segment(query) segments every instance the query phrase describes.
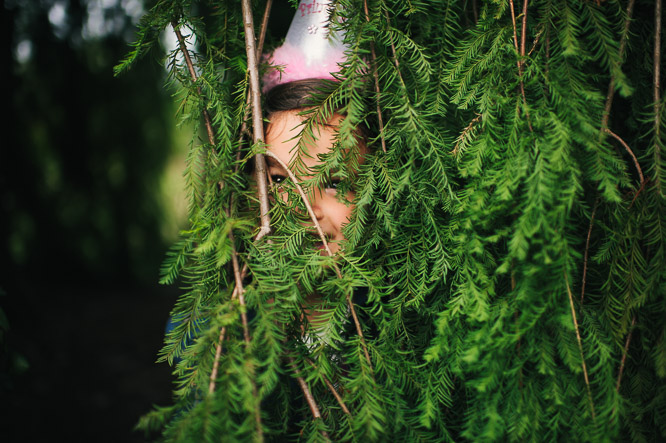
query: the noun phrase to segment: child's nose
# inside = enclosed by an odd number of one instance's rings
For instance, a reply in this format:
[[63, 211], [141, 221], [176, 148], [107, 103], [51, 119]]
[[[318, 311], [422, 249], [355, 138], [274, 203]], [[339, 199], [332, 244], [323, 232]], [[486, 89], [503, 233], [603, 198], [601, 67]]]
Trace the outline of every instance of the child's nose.
[[310, 197], [310, 203], [314, 214], [317, 220], [321, 220], [324, 216], [324, 212], [322, 208], [322, 194], [320, 190], [315, 190]]

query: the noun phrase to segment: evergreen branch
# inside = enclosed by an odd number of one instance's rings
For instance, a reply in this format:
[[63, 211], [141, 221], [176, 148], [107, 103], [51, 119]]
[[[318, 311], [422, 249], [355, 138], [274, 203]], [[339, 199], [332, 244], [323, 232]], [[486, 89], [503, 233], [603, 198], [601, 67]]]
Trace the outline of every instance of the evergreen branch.
[[662, 0], [655, 0], [655, 29], [653, 69], [653, 84], [654, 118], [654, 123], [655, 141], [654, 148], [655, 180], [657, 189], [660, 195], [663, 195], [660, 182], [661, 178], [659, 173], [661, 165], [661, 146], [659, 141], [661, 128], [660, 121], [660, 108], [661, 104], [660, 93], [660, 74], [661, 52], [661, 28]]
[[[379, 129], [382, 150], [385, 154], [387, 152], [384, 131], [384, 126], [381, 107], [380, 104], [381, 91], [379, 85], [379, 78], [377, 68], [377, 60], [374, 41], [373, 39], [370, 43], [371, 55], [371, 63], [375, 87], [376, 102], [376, 106]], [[366, 19], [369, 24], [370, 21], [369, 12], [367, 4], [367, 0], [364, 0], [364, 7]]]
[[638, 192], [644, 187], [645, 181], [643, 173], [637, 158], [631, 149], [628, 145], [623, 139], [606, 127], [603, 127], [603, 131], [610, 135], [622, 144], [622, 145], [632, 158], [640, 178], [641, 187]]
[[[396, 73], [399, 79], [401, 84], [406, 92], [407, 91], [407, 87], [403, 78], [402, 74], [400, 70], [400, 64], [398, 59], [394, 41], [393, 35], [391, 35], [390, 40], [390, 45], [392, 53], [393, 59], [394, 64], [396, 68]], [[387, 23], [390, 29], [391, 25], [390, 17], [387, 10], [384, 11]]]
[[586, 287], [586, 280], [588, 263], [589, 249], [592, 230], [597, 209], [599, 201], [598, 197], [595, 202], [590, 220], [586, 239], [586, 243], [584, 253], [583, 266], [583, 270], [581, 282], [581, 290], [580, 303], [582, 304], [584, 300], [585, 291]]
[[566, 272], [567, 271], [563, 271], [567, 292], [569, 299], [572, 318], [576, 332], [576, 336], [580, 353], [583, 373], [585, 382], [593, 420], [597, 419], [596, 418], [595, 410], [590, 385], [587, 369], [585, 361], [583, 348], [578, 321], [577, 320], [573, 297]]
[[[181, 32], [177, 23], [175, 21], [171, 23], [179, 43], [180, 50], [183, 55], [189, 73], [193, 84], [197, 84], [197, 80], [198, 80], [196, 72], [188, 50]], [[214, 133], [209, 113], [205, 107], [203, 107], [202, 112], [206, 130], [210, 145], [215, 153], [215, 140]], [[200, 86], [197, 86], [197, 90], [200, 96], [203, 96]]]
[[[288, 358], [289, 364], [296, 376], [297, 381], [302, 392], [305, 398], [309, 408], [315, 420], [321, 420], [321, 414], [318, 405], [307, 384], [302, 376], [300, 371], [296, 365], [293, 358], [289, 356]], [[328, 434], [322, 429], [322, 435], [325, 439], [329, 440]]]
[[632, 337], [633, 329], [635, 325], [636, 321], [636, 315], [634, 314], [628, 335], [624, 347], [619, 369], [618, 374], [616, 385], [616, 392], [619, 392], [620, 387], [624, 369], [629, 346]]
[[474, 125], [480, 121], [482, 117], [482, 114], [478, 114], [474, 119], [473, 118], [457, 139], [454, 148], [451, 153], [454, 157], [458, 155], [460, 146], [460, 144], [466, 142], [468, 138], [472, 138], [473, 134]]
[[[226, 325], [220, 328], [220, 333], [218, 339], [218, 345], [216, 346], [215, 359], [214, 357], [213, 367], [209, 379], [209, 394], [213, 394], [215, 390], [217, 377], [218, 377], [219, 365], [220, 360], [221, 356], [222, 346], [226, 333]], [[232, 295], [232, 300], [234, 300], [237, 293], [236, 287]]]
[[[322, 375], [323, 381], [331, 392], [334, 397], [345, 414], [351, 416], [351, 413], [344, 402], [342, 398], [338, 392], [333, 385], [323, 373]], [[309, 359], [305, 359], [313, 368], [317, 368], [315, 364]]]
[[[623, 31], [620, 42], [618, 58], [621, 62], [623, 58], [631, 22], [635, 0], [629, 0], [627, 7]], [[604, 108], [604, 112], [602, 120], [602, 129], [607, 127], [615, 91], [615, 76], [613, 75], [610, 80]]]
[[511, 13], [513, 32], [514, 44], [516, 52], [519, 56], [517, 64], [519, 79], [519, 85], [522, 98], [525, 109], [525, 113], [530, 131], [533, 132], [532, 124], [527, 106], [527, 102], [523, 78], [526, 35], [525, 37], [526, 32], [527, 6], [528, 0], [524, 0], [523, 6], [522, 19], [521, 41], [520, 48], [518, 44], [516, 19], [513, 0], [509, 0]]
[[[276, 155], [269, 151], [266, 151], [265, 154], [274, 159], [287, 173], [294, 184], [295, 187], [300, 195], [317, 233], [323, 245], [326, 252], [329, 256], [334, 256], [329, 246], [325, 235], [319, 223], [307, 196], [301, 186], [299, 181], [289, 166], [285, 163]], [[338, 278], [342, 278], [342, 274], [336, 264], [335, 268]]]
[[[327, 254], [333, 256], [325, 236], [310, 203], [297, 178], [290, 167], [269, 150], [265, 153], [272, 158], [286, 171], [301, 197], [304, 204], [314, 226]], [[350, 309], [357, 333], [359, 336], [368, 364], [372, 367], [370, 356], [367, 348], [361, 326], [359, 321], [352, 300], [347, 291], [346, 294], [346, 300]], [[333, 263], [334, 269], [338, 278], [342, 280], [342, 274], [337, 263]]]

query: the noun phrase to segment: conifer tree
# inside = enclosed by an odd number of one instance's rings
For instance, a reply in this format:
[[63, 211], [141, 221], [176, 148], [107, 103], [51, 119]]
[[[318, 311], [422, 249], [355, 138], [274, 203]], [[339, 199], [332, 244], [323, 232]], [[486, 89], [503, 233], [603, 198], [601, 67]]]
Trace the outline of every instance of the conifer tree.
[[[343, 29], [349, 51], [337, 79], [304, 121], [303, 134], [311, 137], [314, 125], [337, 108], [345, 112], [335, 148], [313, 177], [288, 187], [290, 199], [272, 198], [261, 166], [265, 155], [257, 77], [265, 68], [256, 55], [281, 43], [264, 28], [271, 1], [159, 0], [141, 22], [137, 42], [117, 71], [124, 71], [152, 49], [161, 31], [171, 24], [181, 45], [169, 55], [170, 79], [182, 85], [182, 118], [197, 125], [185, 172], [189, 202], [189, 225], [164, 261], [162, 283], [180, 285], [184, 290], [172, 313], [175, 326], [168, 334], [160, 358], [175, 367], [174, 405], [154, 409], [141, 420], [142, 429], [160, 429], [165, 441], [493, 441], [656, 441], [666, 439], [666, 111], [661, 85], [662, 0], [469, 0], [338, 0], [329, 26]], [[308, 214], [300, 191], [323, 182], [332, 170], [341, 176], [340, 192], [355, 187], [355, 212], [345, 231], [348, 241], [338, 259], [319, 254], [303, 223]], [[332, 338], [324, 342], [303, 338], [303, 306], [309, 293], [322, 294]], [[353, 174], [346, 153], [356, 150], [355, 127], [370, 127], [372, 152]]]

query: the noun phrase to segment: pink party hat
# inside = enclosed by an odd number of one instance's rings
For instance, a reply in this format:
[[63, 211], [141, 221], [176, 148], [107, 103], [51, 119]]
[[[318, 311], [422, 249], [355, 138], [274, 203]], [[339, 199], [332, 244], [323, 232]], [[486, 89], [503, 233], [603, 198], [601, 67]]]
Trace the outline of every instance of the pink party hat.
[[263, 93], [280, 84], [308, 78], [333, 79], [332, 73], [339, 71], [338, 63], [345, 61], [344, 52], [348, 47], [342, 43], [342, 36], [335, 32], [330, 31], [328, 27], [330, 0], [301, 0], [288, 30], [284, 43], [267, 56], [268, 63], [272, 66], [279, 66], [280, 69], [270, 68], [263, 78]]

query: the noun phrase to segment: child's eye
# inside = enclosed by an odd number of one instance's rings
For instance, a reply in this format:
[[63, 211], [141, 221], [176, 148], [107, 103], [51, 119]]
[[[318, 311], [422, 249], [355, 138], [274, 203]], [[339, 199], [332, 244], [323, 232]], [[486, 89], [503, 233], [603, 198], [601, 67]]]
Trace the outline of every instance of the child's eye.
[[278, 184], [284, 182], [286, 178], [284, 175], [276, 174], [272, 174], [270, 177], [272, 182], [275, 184]]
[[329, 179], [325, 185], [326, 188], [331, 189], [337, 189], [341, 181], [340, 179], [334, 178], [333, 179]]

